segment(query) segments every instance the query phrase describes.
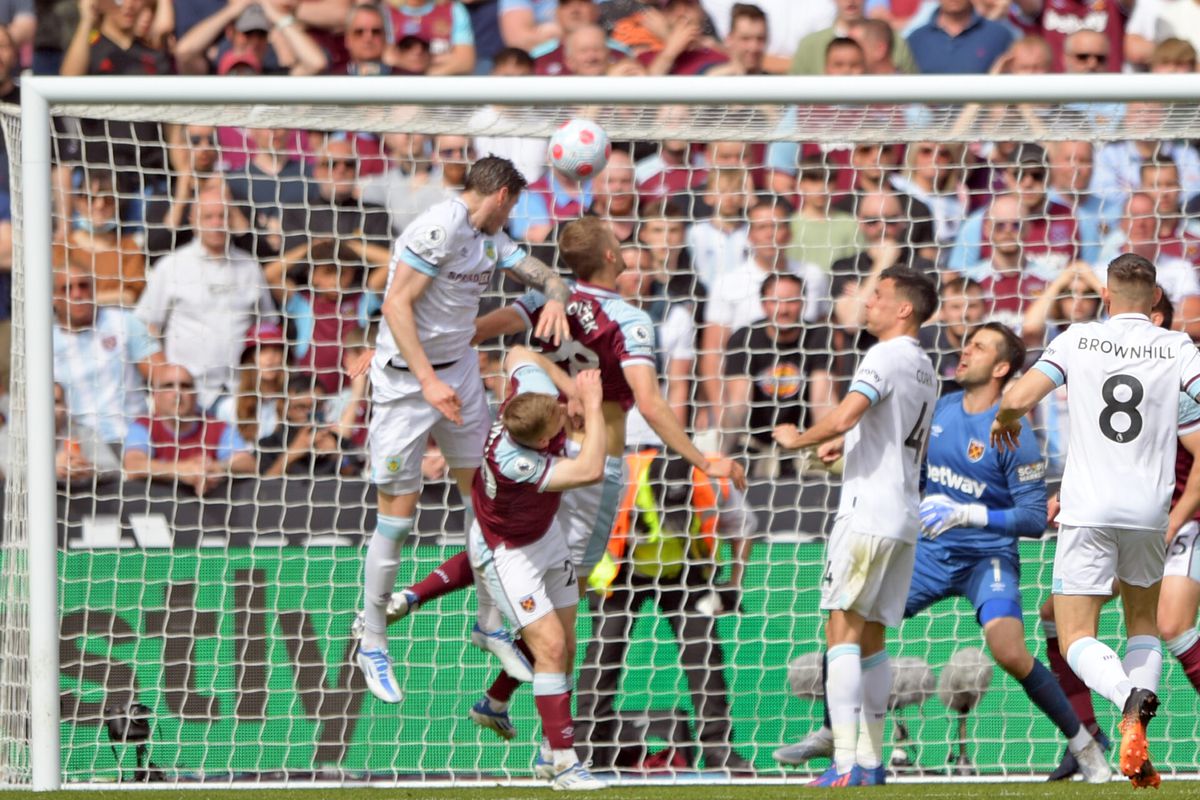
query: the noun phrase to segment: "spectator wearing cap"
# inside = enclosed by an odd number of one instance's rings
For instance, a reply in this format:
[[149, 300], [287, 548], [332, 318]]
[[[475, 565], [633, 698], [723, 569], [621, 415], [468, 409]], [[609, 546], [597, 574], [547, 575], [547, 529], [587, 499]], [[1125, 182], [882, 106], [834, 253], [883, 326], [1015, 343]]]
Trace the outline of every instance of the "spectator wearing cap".
[[[851, 27], [864, 18], [864, 0], [836, 0], [837, 12], [834, 22], [830, 27], [813, 33], [801, 39], [795, 49], [790, 70], [791, 74], [812, 75], [824, 73], [826, 49], [835, 38], [843, 38], [851, 36]], [[917, 72], [917, 66], [909, 46], [897, 32], [893, 38], [893, 60], [899, 70], [904, 73]]]
[[163, 364], [152, 370], [150, 378], [151, 396], [150, 412], [131, 424], [125, 436], [123, 464], [126, 480], [146, 479], [190, 488], [197, 496], [204, 496], [232, 476], [255, 473], [256, 464], [252, 451], [234, 427], [205, 414], [197, 400], [197, 385], [187, 368], [174, 364]]
[[[1124, 49], [1127, 22], [1136, 0], [1022, 0], [1020, 11], [1013, 13], [1013, 18], [1025, 33], [1037, 35], [1046, 40], [1054, 53], [1054, 71], [1070, 71], [1070, 58], [1066, 42], [1075, 33], [1085, 31], [1096, 33], [1105, 41], [1103, 71], [1121, 72], [1124, 64]], [[1174, 3], [1173, 5], [1187, 5], [1190, 3]]]
[[325, 391], [331, 394], [340, 393], [347, 378], [342, 369], [345, 344], [355, 331], [364, 330], [382, 305], [382, 293], [386, 285], [390, 252], [386, 247], [368, 246], [364, 253], [361, 245], [353, 240], [318, 239], [300, 244], [283, 254], [281, 259], [268, 265], [264, 272], [274, 298], [282, 310], [294, 335], [291, 353], [296, 366], [312, 374]]
[[95, 301], [95, 280], [86, 266], [67, 265], [54, 273], [54, 308], [53, 351], [55, 377], [64, 390], [71, 419], [97, 432], [103, 442], [119, 443], [124, 439], [128, 422], [144, 414], [146, 407], [144, 380], [154, 366], [165, 362], [161, 346], [132, 312], [118, 307], [101, 307]]
[[274, 322], [259, 322], [252, 325], [246, 334], [239, 363], [236, 389], [220, 398], [212, 407], [212, 416], [235, 428], [246, 442], [254, 444], [274, 433], [280, 421], [280, 407], [284, 398], [286, 375], [285, 369], [287, 344], [282, 328]]
[[[588, 58], [589, 62], [594, 61], [607, 65], [632, 55], [631, 51], [618, 41], [608, 38], [603, 29], [597, 25], [601, 14], [595, 0], [559, 0], [555, 14], [556, 21], [561, 31], [561, 35], [537, 45], [528, 52], [534, 60], [535, 73], [539, 75], [582, 74], [604, 74], [593, 72], [580, 72], [571, 68], [566, 59], [566, 41], [576, 30], [592, 28], [599, 30], [602, 44], [597, 50], [603, 54], [600, 58]], [[576, 51], [585, 44], [589, 47], [593, 46], [594, 33], [575, 45]]]
[[198, 23], [177, 42], [175, 49], [176, 62], [182, 74], [209, 74], [215, 65], [219, 74], [242, 74], [246, 70], [268, 74], [312, 75], [322, 73], [329, 64], [325, 53], [293, 15], [282, 10], [275, 0], [267, 0], [261, 3], [247, 3], [242, 0], [230, 4]]
[[390, 245], [392, 239], [388, 211], [381, 206], [361, 200], [358, 196], [358, 162], [352, 141], [344, 139], [328, 139], [314, 164], [305, 204], [284, 208], [281, 218], [284, 251], [312, 236], [356, 237], [362, 241], [385, 246]]
[[455, 0], [392, 0], [385, 7], [387, 25], [389, 29], [389, 63], [398, 63], [397, 45], [406, 37], [412, 36], [428, 42], [431, 61], [427, 75], [464, 75], [473, 73], [475, 65], [474, 35], [469, 14], [463, 5]]
[[[1078, 256], [1079, 233], [1071, 208], [1051, 199], [1048, 190], [1048, 175], [1046, 152], [1039, 144], [1024, 143], [1019, 146], [1000, 172], [1003, 192], [1014, 196], [1019, 203], [1021, 215], [1019, 231], [1023, 256], [1029, 261], [1031, 270], [1048, 280]], [[984, 207], [971, 215], [963, 226], [956, 242], [947, 259], [946, 268], [981, 281], [986, 276], [979, 265], [991, 259], [991, 247], [984, 227], [989, 208]]]
[[649, 75], [701, 75], [729, 60], [725, 54], [708, 45], [703, 30], [706, 15], [697, 0], [666, 0], [663, 11], [669, 26], [667, 35], [660, 48], [638, 54], [637, 58], [645, 66]]
[[938, 10], [931, 21], [913, 31], [907, 39], [920, 72], [929, 74], [987, 73], [995, 60], [1005, 53], [1016, 37], [1005, 25], [987, 19], [976, 11], [970, 0], [941, 0]]
[[250, 254], [231, 245], [227, 198], [217, 186], [202, 190], [192, 210], [192, 223], [198, 232], [194, 240], [160, 259], [150, 274], [135, 313], [151, 332], [164, 338], [166, 360], [185, 366], [195, 379], [201, 404], [205, 409], [232, 388], [243, 345], [243, 333], [262, 316], [273, 314], [273, 302], [259, 265]]

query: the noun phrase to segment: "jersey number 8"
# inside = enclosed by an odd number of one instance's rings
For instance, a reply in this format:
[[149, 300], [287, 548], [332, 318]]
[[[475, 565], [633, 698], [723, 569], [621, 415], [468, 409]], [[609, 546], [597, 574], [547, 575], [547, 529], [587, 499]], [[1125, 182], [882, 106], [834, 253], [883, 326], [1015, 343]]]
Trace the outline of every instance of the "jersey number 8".
[[[1143, 419], [1137, 408], [1144, 396], [1144, 387], [1135, 377], [1125, 374], [1118, 374], [1110, 377], [1100, 388], [1105, 405], [1099, 416], [1099, 427], [1104, 436], [1117, 443], [1128, 443], [1137, 438], [1143, 427]], [[1113, 424], [1114, 416], [1119, 413], [1125, 414], [1128, 419], [1128, 426], [1123, 430], [1118, 431]], [[1127, 400], [1119, 400], [1116, 396], [1117, 387], [1126, 387], [1130, 392]]]

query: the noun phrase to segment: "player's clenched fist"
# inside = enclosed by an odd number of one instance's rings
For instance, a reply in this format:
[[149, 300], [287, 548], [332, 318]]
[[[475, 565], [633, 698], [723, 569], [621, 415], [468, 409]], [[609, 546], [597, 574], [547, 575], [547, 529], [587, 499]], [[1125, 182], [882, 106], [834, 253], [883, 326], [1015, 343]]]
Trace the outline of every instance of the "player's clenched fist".
[[794, 424], [783, 424], [776, 426], [773, 432], [773, 438], [780, 446], [789, 449], [797, 449], [801, 440], [799, 429]]
[[600, 409], [603, 401], [603, 388], [599, 370], [583, 370], [575, 378], [578, 394], [585, 411], [594, 411]]
[[436, 377], [432, 377], [422, 383], [422, 393], [425, 400], [445, 417], [457, 425], [463, 425], [461, 411], [462, 403], [456, 391]]

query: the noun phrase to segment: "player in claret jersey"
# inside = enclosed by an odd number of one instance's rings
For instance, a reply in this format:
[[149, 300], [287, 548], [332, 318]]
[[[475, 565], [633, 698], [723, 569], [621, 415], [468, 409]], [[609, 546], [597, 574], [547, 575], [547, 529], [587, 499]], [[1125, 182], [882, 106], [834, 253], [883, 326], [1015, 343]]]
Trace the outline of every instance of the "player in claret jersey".
[[[1074, 324], [1052, 342], [1037, 363], [1003, 398], [990, 434], [994, 445], [1017, 448], [1021, 433], [1020, 419], [1049, 392], [1068, 381], [1069, 443], [1058, 517], [1060, 528], [1053, 574], [1054, 611], [1060, 648], [1070, 666], [1089, 687], [1123, 709], [1120, 768], [1135, 786], [1158, 786], [1160, 778], [1150, 761], [1145, 727], [1157, 712], [1161, 657], [1158, 653], [1157, 611], [1165, 558], [1163, 540], [1169, 524], [1168, 512], [1174, 485], [1180, 390], [1195, 400], [1200, 394], [1200, 354], [1186, 334], [1156, 328], [1148, 318], [1159, 293], [1154, 265], [1143, 257], [1126, 253], [1109, 264], [1103, 298], [1111, 316], [1106, 322]], [[1096, 637], [1100, 609], [1112, 592], [1113, 579], [1118, 581], [1129, 639], [1125, 664]]]
[[[575, 568], [555, 517], [561, 492], [601, 481], [604, 467], [605, 430], [599, 372], [585, 369], [575, 378], [584, 418], [584, 438], [576, 458], [563, 458], [561, 435], [568, 417], [552, 384], [547, 388], [555, 394], [523, 390], [506, 401], [485, 445], [483, 463], [473, 479], [472, 496], [475, 518], [468, 535], [468, 552], [480, 596], [495, 603], [532, 652], [534, 659], [533, 691], [547, 746], [543, 761], [556, 790], [581, 790], [602, 788], [581, 763], [574, 749], [571, 692], [578, 592]], [[538, 371], [537, 367], [526, 364], [513, 370]]]

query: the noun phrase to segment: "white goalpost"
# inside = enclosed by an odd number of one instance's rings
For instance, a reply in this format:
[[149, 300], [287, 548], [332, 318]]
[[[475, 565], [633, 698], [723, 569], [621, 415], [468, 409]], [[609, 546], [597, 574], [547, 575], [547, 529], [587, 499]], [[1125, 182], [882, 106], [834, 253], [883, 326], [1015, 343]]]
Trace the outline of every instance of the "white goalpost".
[[[87, 672], [90, 657], [130, 662], [133, 685], [116, 693], [148, 705], [159, 719], [151, 744], [151, 760], [177, 785], [209, 780], [358, 782], [383, 777], [396, 782], [510, 781], [527, 778], [531, 738], [509, 744], [477, 737], [464, 713], [495, 665], [465, 645], [468, 599], [417, 611], [396, 662], [416, 664], [414, 704], [395, 713], [366, 699], [339, 660], [359, 598], [354, 548], [281, 545], [231, 544], [226, 568], [200, 544], [154, 552], [129, 533], [165, 501], [145, 490], [135, 511], [96, 511], [111, 498], [95, 484], [63, 486], [56, 477], [55, 365], [53, 290], [57, 238], [70, 213], [55, 198], [56, 118], [78, 118], [185, 125], [545, 139], [571, 115], [592, 116], [616, 142], [693, 142], [806, 143], [825, 154], [861, 143], [963, 143], [957, 157], [967, 160], [983, 142], [1088, 141], [1095, 149], [1130, 138], [1164, 143], [1200, 137], [1200, 76], [962, 76], [887, 77], [569, 78], [22, 78], [20, 110], [0, 109], [11, 166], [14, 234], [12, 371], [8, 463], [0, 573], [0, 784], [42, 791], [122, 777], [121, 756], [109, 757], [102, 716], [114, 690], [112, 673]], [[746, 611], [720, 620], [736, 744], [758, 768], [761, 781], [786, 778], [771, 767], [770, 752], [820, 724], [819, 700], [788, 688], [788, 662], [820, 648], [815, 589], [819, 578], [821, 529], [804, 529], [836, 508], [836, 476], [802, 473], [790, 495], [760, 477], [752, 505], [762, 524], [744, 588]], [[1061, 744], [1054, 728], [1027, 704], [1003, 719], [973, 722], [974, 764], [985, 778], [1023, 779], [1056, 763]], [[653, 697], [671, 694], [671, 711], [696, 712], [669, 636], [646, 625], [626, 685], [657, 712]], [[954, 650], [977, 645], [971, 609], [949, 603], [905, 624], [899, 637], [904, 653], [940, 670]], [[952, 712], [929, 721], [919, 710], [896, 713], [906, 724], [924, 778], [947, 776], [945, 754], [960, 744]], [[1050, 543], [1024, 543], [1027, 637], [1040, 643], [1034, 610], [1048, 590]], [[1200, 767], [1196, 720], [1175, 717], [1163, 771], [1191, 775]], [[338, 471], [317, 503], [333, 517], [348, 505], [364, 519], [371, 511], [360, 476]], [[418, 578], [461, 546], [446, 523], [406, 567], [401, 580]], [[188, 639], [186, 687], [149, 662], [180, 657], [170, 642], [152, 653], [138, 637], [170, 638], [172, 629]], [[1159, 105], [1138, 123], [1097, 126], [1087, 106], [1130, 103]], [[81, 543], [78, 531], [110, 512], [119, 517], [108, 545]], [[997, 669], [988, 713], [1000, 718], [1004, 699], [1025, 699], [1018, 686]], [[1196, 703], [1176, 664], [1168, 677], [1177, 699], [1164, 705], [1167, 719]], [[254, 476], [249, 496], [227, 495], [226, 519], [235, 520], [239, 502], [254, 508], [265, 479]], [[234, 714], [223, 698], [254, 692], [264, 695], [256, 710]], [[145, 606], [135, 608], [115, 584], [144, 580]], [[312, 487], [269, 503], [283, 520]], [[188, 718], [189, 702], [212, 699], [218, 712]], [[269, 531], [284, 540], [303, 527], [282, 520]], [[290, 679], [295, 685], [286, 708], [270, 699]], [[196, 609], [171, 594], [189, 581]], [[853, 350], [853, 345], [829, 345], [829, 363]], [[1041, 109], [1033, 114], [987, 112], [1021, 105]], [[519, 707], [523, 727], [537, 728], [531, 708]], [[941, 237], [929, 246], [943, 258], [953, 244]], [[767, 174], [770, 163], [746, 161], [747, 172]], [[66, 679], [60, 652], [79, 658]], [[66, 609], [74, 614], [70, 636], [59, 627]], [[103, 610], [110, 622], [104, 631], [89, 613]], [[340, 522], [310, 533], [345, 534]], [[74, 712], [59, 715], [69, 691]], [[250, 745], [251, 724], [266, 732]], [[298, 674], [285, 681], [290, 656]], [[1106, 611], [1106, 631], [1118, 621]]]

